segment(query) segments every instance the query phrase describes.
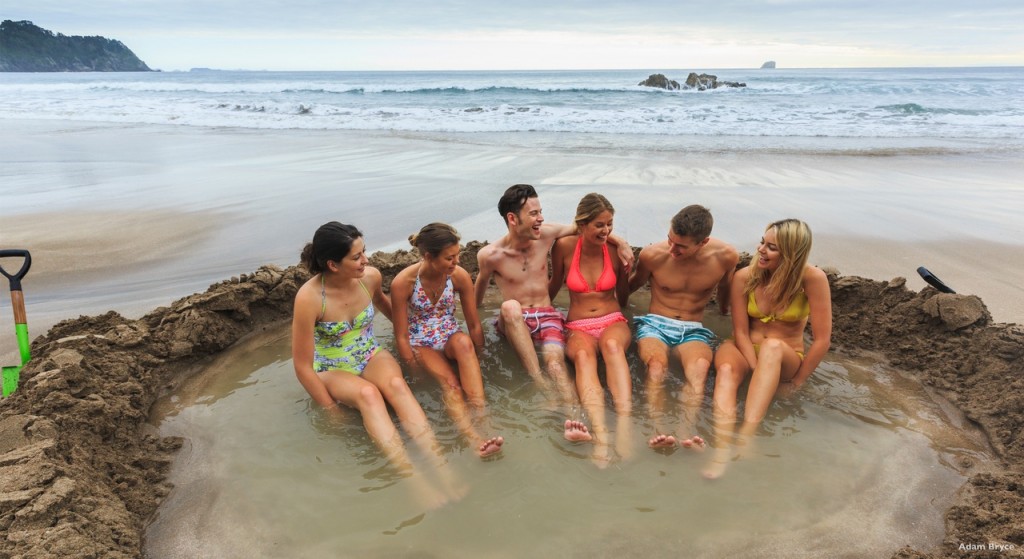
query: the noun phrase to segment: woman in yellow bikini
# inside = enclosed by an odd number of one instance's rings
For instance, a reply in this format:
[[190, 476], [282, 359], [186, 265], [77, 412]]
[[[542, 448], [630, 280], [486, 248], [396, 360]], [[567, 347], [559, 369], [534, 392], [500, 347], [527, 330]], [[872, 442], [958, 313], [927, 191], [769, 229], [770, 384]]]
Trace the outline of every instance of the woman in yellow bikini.
[[[770, 224], [765, 231], [754, 258], [748, 266], [736, 272], [730, 291], [730, 301], [733, 312], [733, 336], [719, 347], [714, 358], [716, 373], [713, 401], [717, 444], [705, 476], [711, 478], [719, 478], [732, 458], [730, 444], [737, 416], [737, 391], [749, 374], [750, 379], [739, 435], [742, 443], [749, 447], [752, 437], [774, 397], [797, 389], [807, 380], [821, 362], [830, 346], [832, 319], [830, 288], [825, 272], [807, 263], [812, 243], [811, 229], [801, 220], [786, 219]], [[813, 342], [805, 349], [804, 332], [810, 320]]]
[[[292, 351], [294, 368], [299, 381], [315, 402], [332, 414], [339, 414], [338, 403], [360, 411], [367, 432], [391, 463], [402, 470], [409, 469], [410, 463], [403, 442], [390, 416], [388, 404], [394, 409], [405, 431], [427, 455], [435, 453], [437, 443], [424, 413], [404, 379], [397, 361], [377, 343], [373, 333], [374, 305], [390, 318], [392, 309], [390, 299], [383, 293], [381, 272], [368, 265], [362, 233], [354, 226], [330, 222], [321, 226], [301, 254], [301, 261], [313, 275], [298, 291], [295, 298], [292, 328]], [[440, 488], [433, 487], [417, 475], [414, 487], [424, 505], [432, 508], [461, 495], [439, 470], [443, 482]]]

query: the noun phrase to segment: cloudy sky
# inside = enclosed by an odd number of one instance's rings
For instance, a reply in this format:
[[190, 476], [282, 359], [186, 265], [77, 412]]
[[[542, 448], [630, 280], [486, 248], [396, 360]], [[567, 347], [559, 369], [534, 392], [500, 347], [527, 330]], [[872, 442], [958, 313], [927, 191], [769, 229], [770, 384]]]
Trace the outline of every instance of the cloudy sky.
[[615, 2], [604, 0], [532, 0], [499, 2], [491, 0], [31, 0], [5, 0], [0, 7], [0, 19], [26, 20], [64, 35], [100, 35], [121, 40], [152, 68], [171, 70], [205, 67], [228, 69], [331, 70], [747, 68], [775, 59], [781, 67], [844, 67], [1024, 65], [1024, 0], [639, 0]]

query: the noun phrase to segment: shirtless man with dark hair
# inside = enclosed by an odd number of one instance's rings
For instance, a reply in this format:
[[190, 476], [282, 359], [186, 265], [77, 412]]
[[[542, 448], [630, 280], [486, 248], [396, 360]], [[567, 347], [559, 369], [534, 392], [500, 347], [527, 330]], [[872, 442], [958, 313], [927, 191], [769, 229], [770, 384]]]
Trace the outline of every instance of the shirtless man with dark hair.
[[[556, 239], [575, 233], [575, 226], [545, 223], [537, 192], [531, 185], [519, 184], [509, 187], [499, 201], [498, 209], [507, 227], [507, 234], [481, 249], [477, 254], [479, 273], [475, 281], [475, 291], [478, 307], [482, 304], [489, 282], [493, 278], [503, 297], [497, 330], [508, 339], [527, 372], [543, 388], [548, 389], [552, 380], [563, 403], [569, 409], [579, 401], [574, 386], [568, 375], [565, 354], [564, 316], [552, 304], [548, 291], [549, 274], [548, 255]], [[592, 438], [588, 429], [582, 422], [570, 419], [565, 422], [565, 438], [574, 441], [588, 441]], [[622, 237], [611, 237], [608, 242], [614, 245], [628, 267], [633, 261], [632, 249]], [[544, 364], [542, 371], [536, 345], [541, 348]]]

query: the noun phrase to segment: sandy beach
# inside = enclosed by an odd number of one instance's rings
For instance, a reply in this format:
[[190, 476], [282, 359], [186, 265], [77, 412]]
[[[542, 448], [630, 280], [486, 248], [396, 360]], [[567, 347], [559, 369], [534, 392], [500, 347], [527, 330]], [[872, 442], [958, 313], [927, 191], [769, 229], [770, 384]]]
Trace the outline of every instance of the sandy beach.
[[[713, 234], [742, 250], [752, 251], [765, 224], [781, 217], [799, 217], [812, 225], [816, 236], [813, 263], [880, 280], [904, 276], [915, 290], [925, 285], [914, 271], [923, 264], [959, 292], [981, 296], [997, 321], [1024, 323], [1024, 236], [1017, 216], [1024, 212], [1024, 195], [1018, 177], [1022, 154], [931, 149], [894, 155], [881, 151], [862, 152], [837, 140], [823, 153], [789, 153], [756, 142], [743, 152], [723, 151], [717, 142], [671, 137], [610, 137], [564, 134], [459, 134], [332, 131], [210, 129], [176, 126], [99, 124], [64, 121], [5, 121], [0, 146], [0, 246], [31, 249], [34, 266], [24, 283], [31, 334], [39, 335], [61, 319], [115, 310], [132, 318], [217, 281], [269, 264], [294, 265], [302, 245], [321, 222], [337, 219], [362, 227], [371, 250], [405, 248], [405, 238], [427, 221], [451, 222], [468, 239], [492, 239], [504, 233], [494, 205], [502, 189], [521, 181], [538, 187], [548, 221], [568, 222], [581, 195], [601, 191], [617, 206], [616, 229], [637, 247], [662, 239], [670, 215], [689, 202], [709, 206], [717, 219]], [[9, 300], [1, 297], [0, 332], [11, 330]], [[0, 335], [0, 356], [13, 355], [13, 338]]]
[[[832, 282], [837, 299], [837, 346], [847, 352], [878, 351], [948, 398], [987, 434], [1005, 468], [973, 477], [947, 516], [947, 541], [933, 556], [946, 556], [972, 537], [996, 538], [1021, 550], [1019, 480], [1019, 409], [998, 381], [1021, 362], [1020, 329], [999, 323], [1024, 323], [1024, 238], [1018, 217], [1024, 210], [1019, 172], [1024, 154], [959, 149], [864, 153], [839, 141], [828, 151], [795, 153], [758, 145], [743, 152], [722, 151], [681, 138], [522, 134], [464, 134], [222, 129], [45, 121], [6, 121], [0, 145], [0, 248], [28, 248], [34, 265], [24, 282], [30, 333], [40, 337], [61, 320], [116, 311], [124, 318], [111, 315], [64, 324], [48, 334], [28, 372], [32, 387], [2, 403], [4, 433], [22, 430], [22, 440], [4, 435], [3, 452], [19, 452], [36, 443], [48, 459], [81, 443], [104, 441], [112, 446], [107, 460], [134, 459], [106, 486], [83, 493], [90, 503], [119, 499], [126, 505], [102, 507], [106, 519], [125, 515], [125, 525], [139, 529], [168, 490], [164, 477], [180, 442], [143, 435], [141, 426], [157, 394], [242, 337], [285, 319], [298, 274], [294, 270], [251, 273], [264, 264], [290, 267], [317, 224], [334, 219], [359, 225], [371, 250], [406, 248], [405, 237], [428, 221], [452, 222], [466, 239], [493, 240], [504, 232], [494, 204], [506, 186], [523, 181], [538, 187], [548, 220], [567, 223], [581, 195], [600, 191], [616, 205], [616, 230], [637, 247], [662, 239], [672, 213], [690, 202], [709, 206], [717, 219], [713, 235], [750, 252], [768, 221], [788, 216], [807, 220], [816, 232], [813, 264], [878, 281]], [[924, 264], [961, 294], [981, 298], [988, 312], [961, 326], [939, 315], [936, 296], [914, 272]], [[96, 398], [83, 389], [92, 359], [107, 349], [125, 352], [103, 362], [122, 382]], [[15, 357], [10, 305], [5, 295], [0, 298], [0, 355], [5, 365]], [[244, 275], [221, 286], [232, 303], [224, 307], [210, 296], [173, 302], [219, 281]], [[80, 394], [87, 408], [117, 415], [110, 422], [91, 427], [74, 413]], [[82, 426], [87, 435], [59, 440], [54, 423], [16, 418], [50, 413], [57, 426]], [[214, 312], [208, 326], [196, 329], [185, 309], [232, 309], [229, 319]], [[59, 389], [69, 395], [48, 397], [36, 408], [25, 399]], [[70, 471], [39, 481], [51, 485], [89, 472]], [[66, 502], [74, 493], [72, 480], [59, 488]], [[60, 342], [94, 332], [106, 338]], [[63, 380], [53, 370], [63, 368], [80, 375]], [[39, 493], [12, 500], [14, 511]], [[141, 531], [125, 540], [127, 549], [138, 543]], [[927, 555], [906, 549], [906, 558]], [[881, 328], [874, 337], [865, 324]], [[971, 408], [990, 397], [987, 407]]]

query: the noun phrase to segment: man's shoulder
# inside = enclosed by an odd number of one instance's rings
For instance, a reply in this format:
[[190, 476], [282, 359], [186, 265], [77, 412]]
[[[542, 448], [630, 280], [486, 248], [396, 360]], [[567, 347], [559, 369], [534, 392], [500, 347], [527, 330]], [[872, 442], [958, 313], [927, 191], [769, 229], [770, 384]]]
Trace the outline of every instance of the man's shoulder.
[[642, 260], [646, 262], [651, 262], [658, 259], [664, 259], [668, 254], [667, 245], [663, 242], [658, 242], [656, 243], [648, 244], [640, 250], [639, 257]]
[[500, 246], [504, 239], [504, 237], [502, 238], [487, 244], [478, 250], [477, 255], [478, 261], [481, 261], [493, 258], [501, 252]]
[[738, 262], [739, 254], [735, 247], [719, 239], [714, 238], [710, 238], [707, 246], [709, 255], [715, 259], [724, 263], [732, 263], [733, 266]]

